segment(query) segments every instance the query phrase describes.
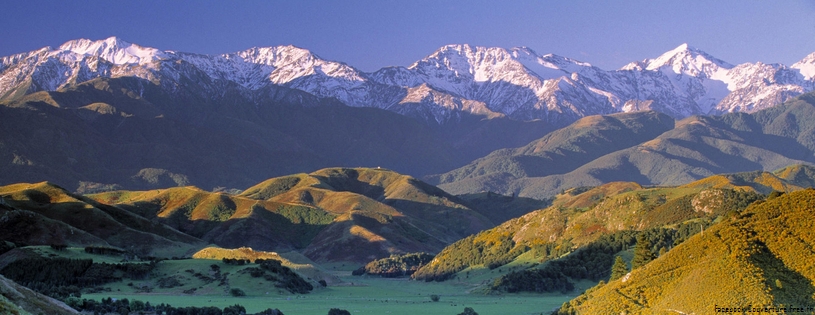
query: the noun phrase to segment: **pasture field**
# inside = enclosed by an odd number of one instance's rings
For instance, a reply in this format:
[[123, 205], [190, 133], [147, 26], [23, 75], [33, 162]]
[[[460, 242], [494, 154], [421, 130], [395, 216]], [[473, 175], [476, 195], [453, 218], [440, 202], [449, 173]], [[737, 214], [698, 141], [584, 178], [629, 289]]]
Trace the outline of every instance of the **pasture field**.
[[[422, 314], [457, 314], [462, 312], [465, 307], [471, 307], [481, 315], [500, 314], [546, 314], [566, 301], [575, 297], [578, 292], [567, 294], [519, 294], [487, 295], [469, 292], [476, 286], [465, 282], [421, 282], [402, 279], [388, 279], [368, 277], [355, 277], [342, 275], [342, 279], [348, 282], [346, 285], [315, 289], [312, 293], [303, 295], [279, 294], [275, 288], [271, 288], [268, 294], [233, 297], [223, 294], [200, 294], [184, 295], [153, 293], [142, 294], [119, 292], [107, 292], [91, 294], [84, 294], [83, 298], [99, 300], [107, 297], [135, 299], [155, 304], [166, 303], [175, 306], [212, 306], [223, 307], [236, 304], [244, 305], [248, 313], [258, 312], [270, 308], [276, 308], [288, 315], [324, 315], [332, 308], [346, 309], [353, 314], [391, 314], [395, 315]], [[429, 297], [434, 294], [441, 296], [439, 302], [431, 302]]]

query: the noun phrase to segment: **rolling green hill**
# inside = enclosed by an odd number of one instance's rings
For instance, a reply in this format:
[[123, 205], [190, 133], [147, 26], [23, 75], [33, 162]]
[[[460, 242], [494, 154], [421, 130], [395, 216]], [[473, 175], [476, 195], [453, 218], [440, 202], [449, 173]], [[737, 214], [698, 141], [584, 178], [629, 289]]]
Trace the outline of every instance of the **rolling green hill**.
[[344, 168], [331, 168], [308, 174], [298, 174], [270, 179], [247, 189], [239, 195], [207, 192], [193, 187], [184, 187], [138, 192], [120, 191], [90, 195], [92, 199], [126, 209], [146, 218], [160, 222], [208, 242], [227, 248], [247, 246], [257, 250], [280, 251], [298, 250], [317, 262], [340, 261], [366, 262], [373, 259], [387, 257], [391, 254], [424, 251], [433, 253], [463, 237], [494, 226], [488, 218], [468, 206], [466, 202], [439, 189], [408, 176], [384, 169]]
[[[811, 164], [815, 162], [815, 93], [808, 93], [781, 105], [752, 114], [736, 113], [719, 116], [693, 116], [671, 124], [652, 113], [622, 114], [612, 115], [601, 118], [589, 117], [518, 149], [497, 151], [462, 168], [430, 178], [438, 181], [440, 187], [451, 193], [458, 194], [489, 191], [544, 199], [570, 187], [593, 186], [614, 181], [631, 181], [646, 185], [681, 185], [716, 174], [754, 171], [755, 170], [771, 171], [793, 164]], [[603, 138], [603, 132], [614, 133], [615, 137]], [[626, 123], [609, 124], [617, 119]]]
[[18, 245], [48, 245], [55, 244], [75, 246], [114, 246], [140, 255], [181, 256], [205, 245], [200, 239], [188, 235], [120, 208], [97, 202], [86, 197], [70, 193], [64, 189], [51, 183], [44, 182], [35, 184], [18, 184], [0, 187], [0, 195], [7, 207], [0, 207], [0, 240], [10, 241]]
[[[815, 280], [815, 252], [811, 246], [815, 241], [815, 230], [811, 219], [815, 210], [815, 190], [808, 189], [791, 193], [754, 205], [693, 237], [652, 262], [622, 278], [594, 288], [568, 303], [559, 312], [563, 314], [600, 314], [623, 313], [631, 314], [716, 313], [716, 308], [771, 307], [812, 307], [815, 303], [815, 291], [812, 284]], [[799, 312], [789, 309], [785, 312], [775, 310], [767, 313], [812, 313], [811, 309]]]

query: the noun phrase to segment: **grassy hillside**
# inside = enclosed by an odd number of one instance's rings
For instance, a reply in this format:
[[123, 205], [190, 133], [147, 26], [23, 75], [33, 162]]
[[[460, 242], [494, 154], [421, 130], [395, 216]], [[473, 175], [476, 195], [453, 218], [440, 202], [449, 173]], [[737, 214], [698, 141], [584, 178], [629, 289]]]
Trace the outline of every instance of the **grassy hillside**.
[[[776, 176], [785, 180], [794, 185], [801, 187], [815, 187], [815, 167], [807, 165], [791, 165], [793, 166], [786, 167], [773, 172]], [[780, 191], [786, 191], [784, 190], [779, 190]]]
[[622, 278], [597, 287], [566, 304], [560, 311], [565, 314], [604, 313], [652, 314], [685, 313], [715, 313], [714, 307], [798, 307], [815, 305], [815, 290], [812, 284], [815, 279], [815, 252], [811, 246], [815, 241], [814, 227], [811, 219], [815, 212], [815, 190], [808, 189], [794, 192], [756, 204], [697, 235], [652, 262]]
[[0, 314], [30, 315], [31, 314], [53, 314], [57, 315], [70, 314], [80, 314], [60, 301], [59, 301], [35, 292], [8, 279], [0, 275]]
[[788, 180], [775, 174], [784, 174], [788, 169], [803, 169], [812, 167], [800, 165], [794, 165], [772, 173], [760, 171], [715, 175], [680, 186], [690, 188], [694, 187], [703, 188], [722, 188], [724, 187], [738, 189], [744, 191], [752, 191], [764, 194], [768, 194], [774, 191], [786, 192], [800, 190], [806, 187], [812, 187], [805, 181], [798, 181]]
[[[803, 188], [767, 172], [749, 172], [712, 176], [680, 187], [645, 187], [629, 182], [614, 182], [595, 187], [576, 188], [564, 191], [553, 199], [551, 206], [507, 221], [494, 228], [463, 239], [442, 250], [433, 261], [415, 273], [413, 278], [429, 280], [442, 280], [447, 279], [466, 269], [481, 266], [493, 269], [517, 260], [536, 264], [560, 258], [571, 253], [575, 253], [604, 237], [620, 238], [623, 232], [644, 231], [666, 235], [654, 237], [671, 239], [656, 247], [664, 246], [668, 250], [675, 241], [682, 241], [675, 236], [689, 234], [683, 229], [704, 227], [723, 217], [736, 213], [772, 190], [791, 191]], [[612, 256], [631, 243], [606, 240], [608, 244], [613, 243], [623, 247], [609, 252]], [[523, 264], [513, 264], [526, 269], [531, 266]], [[673, 230], [677, 232], [661, 231], [657, 229]], [[633, 236], [627, 235], [630, 241], [634, 240]]]
[[[556, 194], [564, 189], [583, 186], [595, 186], [614, 181], [631, 181], [646, 185], [681, 185], [716, 174], [755, 171], [772, 171], [794, 164], [815, 164], [815, 94], [809, 93], [781, 105], [752, 114], [734, 113], [721, 116], [696, 116], [677, 121], [675, 125], [657, 124], [653, 127], [645, 127], [662, 120], [646, 116], [626, 116], [630, 122], [611, 125], [604, 119], [589, 117], [518, 149], [500, 150], [459, 169], [435, 177], [446, 191], [457, 194], [490, 191], [542, 199]], [[610, 132], [614, 137], [604, 138], [602, 132]], [[554, 158], [561, 157], [564, 162]]]
[[183, 233], [120, 208], [95, 201], [85, 197], [73, 194], [54, 184], [45, 182], [34, 184], [18, 184], [0, 187], [0, 195], [7, 206], [0, 208], [0, 239], [22, 245], [45, 245], [58, 244], [74, 246], [112, 246], [141, 255], [180, 256], [204, 245], [201, 240]]
[[394, 254], [421, 251], [436, 252], [445, 246], [465, 236], [493, 226], [489, 219], [467, 206], [465, 202], [439, 189], [408, 176], [384, 169], [346, 168], [331, 168], [308, 174], [298, 174], [270, 179], [247, 189], [239, 195], [207, 192], [193, 187], [185, 187], [139, 192], [121, 191], [98, 194], [89, 197], [103, 203], [114, 204], [145, 217], [157, 220], [178, 230], [226, 248], [247, 246], [257, 250], [281, 252], [299, 250], [314, 261], [352, 261], [362, 263]]
[[457, 183], [455, 185], [476, 185], [480, 182], [486, 182], [481, 189], [471, 186], [465, 190], [469, 192], [488, 191], [493, 187], [489, 183], [495, 181], [505, 182], [525, 177], [541, 177], [549, 175], [567, 173], [599, 157], [640, 143], [654, 138], [673, 127], [674, 120], [666, 115], [654, 112], [637, 112], [616, 114], [605, 116], [592, 116], [583, 118], [568, 126], [550, 133], [544, 137], [519, 148], [498, 150], [461, 168], [431, 178], [444, 187], [451, 186], [443, 184]]

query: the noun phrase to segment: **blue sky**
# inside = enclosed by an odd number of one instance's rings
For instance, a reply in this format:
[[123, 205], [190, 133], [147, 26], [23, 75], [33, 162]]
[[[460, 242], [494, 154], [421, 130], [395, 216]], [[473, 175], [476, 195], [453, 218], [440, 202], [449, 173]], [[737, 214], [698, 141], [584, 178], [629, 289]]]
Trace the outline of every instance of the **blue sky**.
[[384, 66], [407, 65], [433, 52], [442, 45], [463, 43], [503, 47], [526, 46], [541, 54], [554, 53], [587, 62], [605, 69], [616, 69], [629, 62], [657, 56], [685, 42], [730, 63], [756, 62], [792, 64], [815, 50], [815, 0], [763, 1], [743, 0], [689, 1], [636, 0], [504, 1], [385, 0], [355, 1], [56, 1], [25, 0], [4, 3], [0, 19], [0, 27], [5, 30], [0, 37], [0, 57], [48, 46], [57, 46], [66, 41], [79, 38], [100, 39], [115, 36], [137, 44], [161, 49], [213, 54], [232, 52], [258, 46], [293, 45], [308, 49], [326, 59], [342, 61], [365, 71], [373, 71]]

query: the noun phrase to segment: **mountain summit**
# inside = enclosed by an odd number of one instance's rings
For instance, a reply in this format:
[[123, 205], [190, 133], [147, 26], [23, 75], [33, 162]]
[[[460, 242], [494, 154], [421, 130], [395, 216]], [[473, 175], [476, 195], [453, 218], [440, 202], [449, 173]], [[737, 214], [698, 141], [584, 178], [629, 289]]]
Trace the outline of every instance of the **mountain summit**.
[[656, 71], [664, 69], [669, 69], [674, 73], [703, 78], [722, 78], [727, 70], [734, 68], [732, 65], [716, 58], [698, 49], [691, 47], [686, 43], [669, 51], [654, 59], [647, 59], [639, 63], [630, 64], [622, 69], [634, 69], [635, 65], [644, 65], [644, 70]]

